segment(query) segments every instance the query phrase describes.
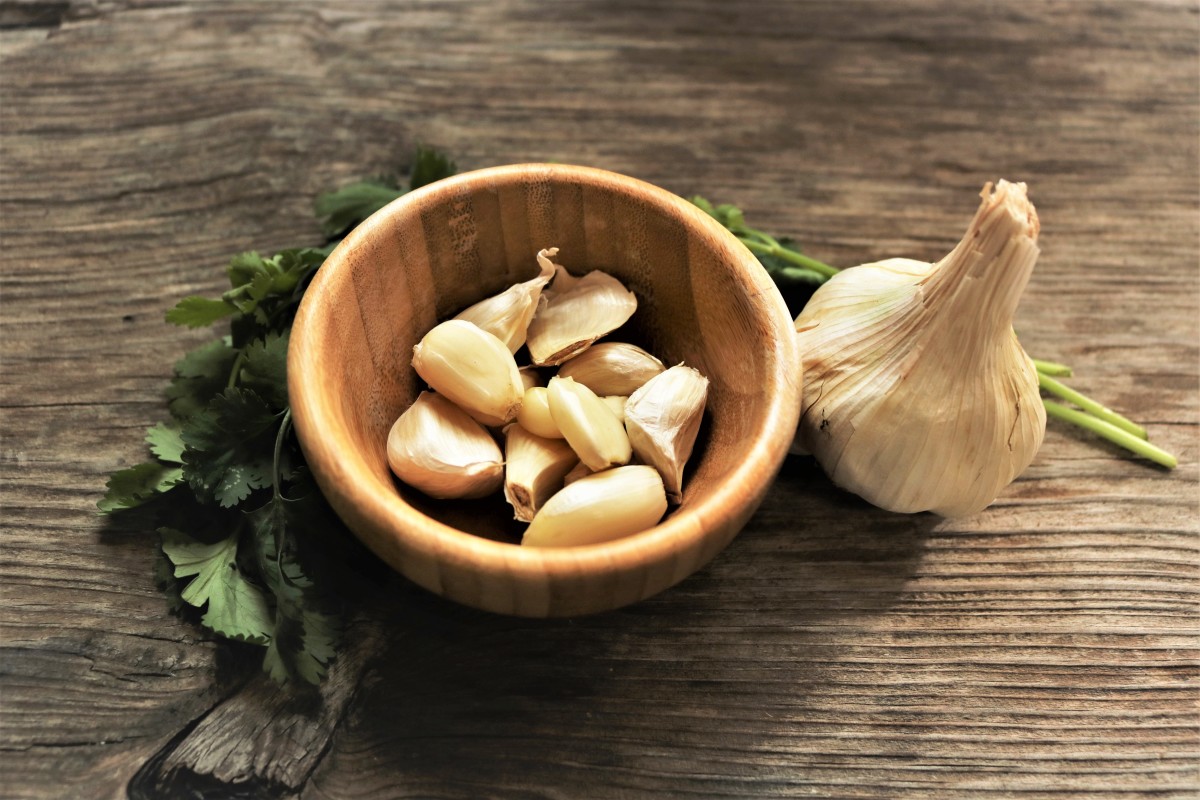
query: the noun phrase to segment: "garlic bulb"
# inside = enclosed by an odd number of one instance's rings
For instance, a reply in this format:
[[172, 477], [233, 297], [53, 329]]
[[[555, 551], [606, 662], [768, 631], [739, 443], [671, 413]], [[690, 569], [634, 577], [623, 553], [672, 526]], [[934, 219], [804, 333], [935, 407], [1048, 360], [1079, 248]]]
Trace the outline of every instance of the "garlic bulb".
[[622, 423], [605, 402], [586, 387], [568, 378], [553, 377], [549, 382], [547, 389], [550, 412], [556, 426], [583, 463], [594, 471], [628, 463], [632, 455], [630, 441]]
[[570, 377], [591, 389], [599, 395], [612, 395], [629, 396], [649, 379], [665, 370], [661, 361], [643, 349], [631, 344], [616, 342], [606, 342], [593, 345], [582, 353], [563, 364], [558, 373], [561, 377]]
[[653, 468], [643, 465], [630, 465], [607, 470], [574, 481], [552, 496], [535, 516], [523, 535], [522, 546], [561, 547], [599, 543], [637, 533], [652, 527], [661, 519], [668, 506], [661, 478]]
[[615, 278], [601, 271], [593, 271], [577, 279], [556, 264], [557, 273], [551, 288], [546, 291], [547, 302], [536, 314], [529, 326], [526, 341], [533, 363], [540, 366], [557, 365], [585, 350], [596, 340], [624, 324], [635, 312], [637, 305], [636, 297]]
[[505, 473], [504, 490], [505, 498], [513, 508], [516, 520], [529, 522], [545, 501], [563, 486], [565, 475], [580, 462], [571, 447], [562, 439], [546, 439], [530, 433], [518, 424], [510, 424], [505, 429]]
[[503, 458], [500, 449], [492, 437], [478, 422], [445, 398], [434, 393], [422, 392], [417, 399], [393, 424], [387, 440], [387, 458], [392, 471], [405, 483], [433, 497], [440, 498], [478, 498], [500, 489], [504, 477]]
[[885, 509], [902, 512], [933, 511], [944, 516], [962, 516], [982, 510], [1033, 460], [1044, 434], [1045, 416], [1034, 365], [1019, 344], [1012, 328], [1012, 319], [1037, 257], [1038, 218], [1023, 185], [1003, 181], [985, 186], [980, 207], [960, 243], [936, 265], [897, 258], [844, 270], [819, 288], [795, 322], [805, 362], [803, 405], [798, 435], [800, 445], [815, 456], [834, 482]]
[[457, 315], [455, 319], [469, 321], [500, 339], [513, 354], [525, 343], [527, 330], [542, 299], [542, 289], [554, 275], [555, 266], [549, 259], [557, 253], [557, 247], [537, 252], [537, 259], [541, 271], [538, 276], [530, 280], [513, 285], [503, 292], [472, 305]]
[[465, 320], [451, 319], [436, 326], [414, 347], [412, 364], [417, 373], [436, 391], [444, 395], [484, 425], [499, 426], [511, 421], [518, 413], [524, 393], [523, 382], [512, 354], [496, 336]]
[[624, 418], [631, 445], [640, 460], [654, 467], [661, 473], [669, 500], [677, 503], [682, 501], [682, 475], [684, 466], [691, 454], [700, 427], [707, 396], [708, 380], [697, 370], [678, 364], [652, 378], [630, 396], [625, 406]]

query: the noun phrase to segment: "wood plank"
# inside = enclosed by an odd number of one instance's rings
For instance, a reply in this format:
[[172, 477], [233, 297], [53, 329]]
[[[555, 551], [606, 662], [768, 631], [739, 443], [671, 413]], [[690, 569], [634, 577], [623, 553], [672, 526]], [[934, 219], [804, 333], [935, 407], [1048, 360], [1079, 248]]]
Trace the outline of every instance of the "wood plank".
[[[723, 796], [1184, 798], [1200, 791], [1196, 692], [1200, 425], [1200, 135], [1200, 8], [1179, 2], [870, 2], [603, 2], [157, 2], [0, 3], [0, 476], [5, 528], [0, 570], [0, 777], [6, 797], [264, 794], [309, 797]], [[1139, 419], [1182, 463], [1170, 473], [1133, 461], [1086, 435], [1053, 425], [1036, 462], [990, 510], [967, 521], [888, 515], [832, 488], [808, 460], [790, 460], [758, 515], [725, 554], [669, 593], [611, 615], [541, 624], [460, 610], [394, 580], [361, 609], [361, 650], [345, 660], [323, 703], [301, 711], [270, 691], [251, 650], [232, 647], [168, 613], [152, 581], [153, 537], [144, 518], [105, 523], [93, 513], [107, 473], [144, 458], [139, 432], [157, 420], [169, 364], [209, 334], [166, 328], [161, 313], [183, 294], [218, 292], [231, 254], [319, 242], [309, 203], [317, 192], [359, 176], [397, 169], [417, 140], [445, 147], [466, 168], [541, 159], [591, 164], [642, 177], [674, 191], [742, 205], [757, 227], [798, 238], [811, 255], [842, 266], [899, 254], [934, 260], [958, 240], [985, 180], [1026, 180], [1041, 216], [1043, 253], [1016, 323], [1028, 351], [1075, 366], [1074, 386]]]

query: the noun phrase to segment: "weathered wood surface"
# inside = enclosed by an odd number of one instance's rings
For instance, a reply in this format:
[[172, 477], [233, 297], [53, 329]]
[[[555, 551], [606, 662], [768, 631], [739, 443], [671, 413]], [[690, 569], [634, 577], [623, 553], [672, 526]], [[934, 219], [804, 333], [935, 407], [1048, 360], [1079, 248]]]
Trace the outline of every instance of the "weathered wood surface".
[[[9, 797], [924, 797], [1193, 797], [1200, 789], [1197, 673], [1200, 181], [1200, 20], [1195, 2], [680, 2], [304, 3], [0, 2], [0, 394], [4, 531], [0, 549], [0, 794]], [[140, 431], [159, 418], [167, 365], [202, 337], [163, 326], [162, 311], [185, 293], [217, 291], [228, 255], [317, 242], [310, 198], [342, 181], [394, 168], [417, 140], [448, 148], [464, 168], [543, 158], [597, 165], [743, 206], [762, 229], [795, 235], [814, 256], [842, 266], [896, 254], [935, 259], [959, 237], [986, 179], [1026, 180], [1041, 214], [1043, 255], [1017, 320], [1027, 350], [1076, 367], [1075, 386], [1137, 417], [1182, 463], [1162, 472], [1054, 423], [1034, 466], [987, 512], [963, 521], [887, 515], [831, 488], [809, 461], [789, 461], [759, 515], [711, 566], [665, 594], [611, 615], [544, 623], [494, 617], [451, 606], [396, 580], [360, 609], [355, 639], [318, 701], [281, 698], [256, 670], [255, 658], [170, 615], [152, 580], [153, 536], [136, 516], [106, 524], [93, 511], [108, 472], [143, 458]]]

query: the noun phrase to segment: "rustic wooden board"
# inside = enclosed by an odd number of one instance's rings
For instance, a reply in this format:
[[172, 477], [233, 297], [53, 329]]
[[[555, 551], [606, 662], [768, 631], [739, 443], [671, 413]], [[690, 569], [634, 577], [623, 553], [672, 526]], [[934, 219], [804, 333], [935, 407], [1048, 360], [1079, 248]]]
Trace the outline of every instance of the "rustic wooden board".
[[[0, 552], [0, 793], [7, 797], [986, 797], [1194, 797], [1200, 790], [1197, 699], [1200, 164], [1200, 14], [1195, 2], [704, 2], [282, 2], [71, 2], [0, 2], [0, 404], [4, 535]], [[832, 488], [808, 460], [790, 460], [753, 523], [712, 565], [669, 592], [617, 613], [553, 623], [499, 618], [458, 608], [393, 579], [368, 587], [357, 613], [354, 641], [317, 700], [282, 697], [257, 670], [257, 652], [226, 645], [169, 614], [152, 581], [153, 535], [137, 516], [105, 522], [93, 512], [108, 472], [142, 459], [141, 429], [159, 419], [167, 364], [208, 335], [165, 327], [161, 312], [183, 294], [218, 291], [229, 255], [318, 242], [311, 197], [344, 181], [397, 168], [418, 140], [448, 149], [464, 168], [528, 160], [578, 162], [636, 175], [678, 192], [741, 204], [760, 228], [796, 236], [814, 256], [842, 266], [897, 254], [934, 259], [955, 243], [987, 179], [1027, 180], [1041, 216], [1043, 255], [1016, 322], [1029, 352], [1075, 366], [1074, 386], [1134, 415], [1182, 464], [1166, 473], [1053, 423], [1039, 458], [990, 510], [964, 521], [888, 515]]]

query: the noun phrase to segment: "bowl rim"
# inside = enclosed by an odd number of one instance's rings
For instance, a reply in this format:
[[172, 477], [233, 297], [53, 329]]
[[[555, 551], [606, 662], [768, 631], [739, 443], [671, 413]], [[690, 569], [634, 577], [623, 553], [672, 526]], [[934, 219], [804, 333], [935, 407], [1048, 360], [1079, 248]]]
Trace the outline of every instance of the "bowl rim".
[[[489, 572], [503, 570], [515, 579], [544, 580], [558, 574], [603, 572], [670, 561], [672, 555], [712, 531], [733, 522], [738, 530], [762, 501], [793, 440], [800, 413], [802, 366], [791, 318], [780, 293], [756, 257], [723, 226], [689, 201], [647, 181], [598, 168], [568, 164], [531, 162], [489, 167], [460, 173], [406, 193], [378, 211], [348, 234], [326, 258], [302, 299], [291, 332], [288, 359], [288, 386], [294, 426], [307, 462], [323, 493], [356, 536], [362, 537], [346, 514], [399, 538], [403, 547], [439, 562], [447, 561]], [[307, 352], [318, 349], [319, 322], [317, 296], [348, 277], [347, 256], [364, 245], [395, 216], [417, 213], [450, 197], [528, 180], [531, 173], [548, 179], [578, 183], [635, 194], [681, 220], [719, 252], [736, 282], [760, 296], [775, 335], [773, 364], [763, 383], [774, 388], [757, 434], [746, 441], [746, 451], [737, 466], [693, 504], [677, 508], [651, 529], [612, 541], [564, 548], [534, 548], [489, 539], [449, 526], [409, 505], [399, 494], [345, 490], [346, 485], [377, 485], [379, 476], [368, 469], [366, 457], [346, 458], [320, 434], [322, 419], [334, 412], [314, 375], [306, 375], [301, 367]], [[396, 568], [405, 571], [368, 541], [367, 545]], [[440, 594], [441, 588], [409, 576]]]

